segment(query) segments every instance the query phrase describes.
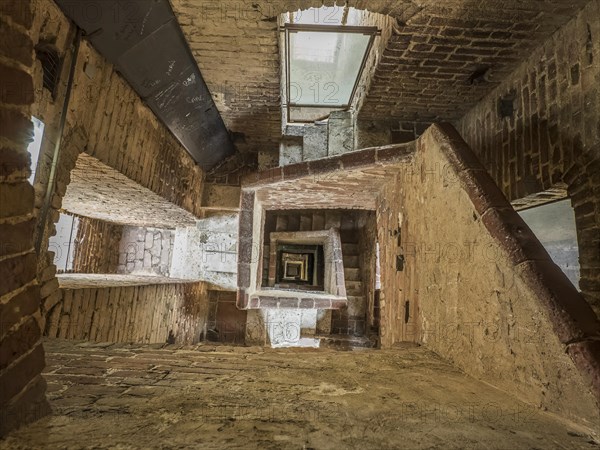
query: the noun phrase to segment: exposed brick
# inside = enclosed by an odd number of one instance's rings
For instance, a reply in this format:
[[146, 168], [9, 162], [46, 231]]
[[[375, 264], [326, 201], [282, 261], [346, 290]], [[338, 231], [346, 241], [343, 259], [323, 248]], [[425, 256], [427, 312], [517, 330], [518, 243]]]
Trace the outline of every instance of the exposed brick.
[[306, 309], [313, 309], [315, 305], [314, 304], [314, 299], [310, 298], [305, 298], [301, 299], [299, 304], [299, 308]]
[[5, 44], [0, 49], [0, 54], [10, 59], [16, 60], [27, 66], [32, 64], [33, 56], [33, 44], [29, 36], [16, 29], [14, 26], [10, 25], [4, 20], [0, 18], [0, 40]]
[[12, 298], [6, 303], [0, 304], [0, 319], [1, 323], [0, 330], [0, 336], [4, 335], [5, 332], [21, 320], [21, 318], [34, 314], [39, 308], [39, 286], [30, 286], [25, 290]]
[[369, 149], [368, 150], [364, 150], [342, 154], [341, 159], [344, 170], [349, 168], [358, 167], [375, 163], [376, 149]]
[[[33, 140], [33, 124], [30, 119], [20, 112], [10, 109], [0, 108], [0, 136], [8, 139], [20, 145], [27, 144]], [[4, 161], [4, 156], [0, 162], [0, 170], [2, 170], [2, 174], [10, 173], [15, 163], [22, 164], [26, 149], [22, 149], [13, 156], [9, 156], [7, 162]], [[8, 167], [8, 171], [6, 171], [5, 167]], [[1, 150], [4, 154], [4, 149]]]
[[17, 289], [35, 279], [36, 273], [36, 256], [33, 252], [29, 254], [18, 256], [0, 261], [0, 279], [4, 281], [0, 285], [0, 296]]
[[0, 235], [2, 236], [2, 240], [0, 243], [0, 256], [22, 253], [33, 248], [33, 237], [35, 229], [35, 219], [30, 219], [28, 221], [14, 224], [8, 223], [0, 223]]
[[31, 0], [2, 0], [2, 13], [12, 18], [17, 24], [21, 25], [27, 29], [31, 27], [33, 19], [32, 6]]
[[36, 421], [51, 413], [51, 408], [45, 398], [46, 386], [46, 382], [42, 375], [37, 375], [27, 387], [25, 391], [21, 392], [17, 399], [2, 407], [0, 411], [0, 436], [3, 436], [20, 425]]
[[34, 102], [34, 94], [33, 81], [30, 74], [20, 69], [9, 67], [2, 63], [0, 63], [0, 77], [3, 81], [0, 87], [0, 102], [16, 105], [28, 105]]
[[[7, 177], [14, 175], [9, 178], [28, 178], [31, 172], [31, 159], [28, 152], [18, 151], [13, 148], [1, 147], [0, 151], [3, 155], [0, 161], [0, 177]], [[14, 177], [15, 173], [19, 176]]]
[[27, 182], [23, 182], [19, 183], [4, 183], [0, 184], [0, 219], [10, 217], [25, 215], [31, 212], [33, 206], [34, 196], [34, 191], [32, 186]]
[[17, 359], [34, 347], [41, 336], [37, 320], [30, 318], [17, 329], [4, 336], [0, 343], [0, 372]]
[[44, 357], [44, 351], [40, 342], [33, 350], [7, 369], [0, 373], [0, 405], [4, 405], [12, 398], [16, 395], [32, 380], [43, 370], [45, 364]]
[[[599, 182], [592, 179], [593, 172], [584, 167], [599, 160], [596, 150], [600, 132], [594, 124], [600, 123], [600, 105], [591, 98], [598, 98], [594, 83], [582, 83], [582, 67], [587, 67], [587, 77], [600, 77], [600, 65], [596, 63], [588, 66], [584, 52], [573, 53], [572, 48], [579, 45], [577, 36], [586, 35], [590, 16], [598, 14], [598, 3], [590, 2], [579, 14], [536, 50], [530, 53], [519, 68], [505, 77], [504, 81], [460, 120], [459, 130], [509, 200], [516, 201], [524, 196], [537, 193], [563, 182], [567, 184], [569, 196], [574, 200], [577, 229], [598, 225], [594, 189], [598, 189]], [[514, 116], [508, 119], [498, 118], [497, 102], [508, 92], [516, 92]], [[600, 274], [600, 269], [584, 249], [594, 247], [579, 237], [580, 249], [584, 254], [579, 258], [582, 271], [589, 269]], [[533, 29], [535, 25], [515, 24], [512, 30]], [[593, 298], [591, 286], [581, 288], [586, 298]], [[590, 99], [585, 108], [580, 108], [584, 97]], [[595, 311], [600, 314], [600, 303], [594, 305]]]

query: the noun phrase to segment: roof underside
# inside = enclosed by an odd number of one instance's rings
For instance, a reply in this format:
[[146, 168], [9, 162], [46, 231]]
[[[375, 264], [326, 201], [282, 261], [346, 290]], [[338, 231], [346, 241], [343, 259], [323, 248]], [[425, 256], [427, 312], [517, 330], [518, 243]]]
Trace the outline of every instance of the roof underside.
[[[577, 14], [588, 0], [556, 0], [534, 1], [510, 0], [445, 0], [397, 1], [364, 0], [347, 2], [349, 6], [390, 15], [399, 21], [381, 57], [360, 115], [364, 119], [393, 119], [419, 121], [451, 121], [459, 118], [488, 93], [534, 49]], [[237, 137], [236, 146], [243, 151], [277, 151], [281, 132], [280, 68], [279, 37], [277, 18], [280, 13], [298, 10], [299, 2], [259, 0], [211, 3], [201, 0], [172, 0], [172, 4], [196, 60], [227, 126]], [[489, 67], [483, 83], [471, 83], [469, 79], [473, 74]], [[322, 2], [306, 1], [301, 3], [302, 8], [320, 7]]]

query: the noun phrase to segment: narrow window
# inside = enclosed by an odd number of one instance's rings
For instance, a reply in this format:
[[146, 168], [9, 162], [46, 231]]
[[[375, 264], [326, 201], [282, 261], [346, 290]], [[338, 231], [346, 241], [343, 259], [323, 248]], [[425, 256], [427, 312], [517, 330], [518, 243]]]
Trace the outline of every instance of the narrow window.
[[39, 44], [36, 48], [36, 56], [42, 64], [43, 72], [43, 87], [47, 89], [51, 94], [53, 99], [55, 99], [62, 65], [62, 60], [56, 48], [49, 44]]
[[34, 125], [34, 140], [30, 143], [28, 147], [28, 151], [31, 157], [31, 174], [29, 178], [29, 183], [34, 184], [38, 164], [45, 125], [44, 123], [35, 117], [32, 117], [32, 121]]
[[75, 216], [61, 213], [58, 221], [56, 224], [56, 234], [49, 239], [49, 251], [54, 252], [54, 263], [59, 273], [69, 272], [73, 270], [73, 265], [75, 250], [75, 240], [79, 225], [79, 219]]

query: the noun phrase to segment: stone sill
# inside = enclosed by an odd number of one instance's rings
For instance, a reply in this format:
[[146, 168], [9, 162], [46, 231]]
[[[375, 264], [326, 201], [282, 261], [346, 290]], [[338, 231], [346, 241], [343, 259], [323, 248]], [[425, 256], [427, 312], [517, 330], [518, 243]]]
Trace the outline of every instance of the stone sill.
[[79, 289], [100, 288], [119, 287], [142, 286], [194, 283], [197, 280], [188, 280], [165, 277], [148, 275], [112, 274], [93, 274], [71, 273], [57, 274], [60, 289]]
[[347, 298], [324, 293], [316, 293], [308, 291], [296, 291], [271, 289], [256, 292], [250, 295], [247, 309], [275, 308], [280, 309], [344, 309], [347, 305]]

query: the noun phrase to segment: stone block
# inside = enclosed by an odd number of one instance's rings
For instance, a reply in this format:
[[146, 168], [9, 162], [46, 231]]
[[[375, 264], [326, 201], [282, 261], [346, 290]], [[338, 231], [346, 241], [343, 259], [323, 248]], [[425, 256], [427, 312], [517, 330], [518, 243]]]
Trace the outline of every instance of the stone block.
[[34, 190], [29, 182], [20, 182], [18, 183], [4, 183], [0, 184], [0, 218], [5, 218], [26, 215], [30, 213], [33, 207], [34, 201]]
[[40, 291], [41, 298], [45, 298], [47, 297], [59, 289], [59, 285], [58, 280], [57, 278], [52, 278], [52, 279], [43, 284]]
[[316, 124], [305, 127], [305, 134], [303, 140], [303, 160], [306, 161], [324, 158], [327, 156], [328, 148], [327, 124]]
[[284, 166], [297, 163], [302, 162], [303, 158], [303, 142], [302, 138], [285, 138], [280, 142], [279, 159], [279, 165]]
[[32, 64], [33, 56], [33, 44], [30, 37], [20, 31], [12, 25], [9, 25], [4, 19], [0, 19], [0, 41], [4, 42], [4, 45], [0, 49], [0, 54], [6, 57], [6, 58], [18, 61], [26, 66], [30, 66]]
[[[21, 179], [25, 179], [29, 177], [31, 173], [31, 158], [28, 152], [21, 150], [17, 150], [7, 146], [2, 146], [0, 149], [0, 177], [11, 181]], [[0, 128], [0, 134], [4, 134], [2, 129], [6, 126], [4, 122]]]
[[147, 250], [151, 249], [154, 243], [154, 236], [153, 232], [149, 231], [146, 232], [145, 240], [145, 244], [144, 248]]
[[3, 8], [2, 13], [12, 18], [13, 21], [27, 29], [31, 27], [33, 20], [32, 0], [2, 0], [2, 6]]
[[0, 371], [2, 371], [12, 363], [33, 348], [41, 336], [40, 330], [37, 321], [31, 317], [16, 329], [5, 335], [0, 342]]
[[2, 336], [5, 332], [22, 319], [22, 317], [33, 315], [39, 308], [40, 299], [39, 286], [35, 285], [29, 287], [17, 295], [13, 297], [6, 303], [0, 303], [0, 336]]
[[0, 102], [15, 105], [31, 105], [34, 101], [34, 94], [33, 81], [30, 74], [20, 69], [9, 67], [2, 63], [0, 63], [0, 77], [3, 81], [0, 87]]
[[0, 261], [0, 280], [3, 280], [0, 284], [0, 296], [17, 289], [34, 280], [36, 276], [36, 265], [37, 259], [35, 253], [29, 253]]
[[332, 111], [328, 123], [328, 155], [332, 156], [349, 152], [354, 151], [354, 120], [352, 112], [348, 111]]
[[8, 401], [18, 394], [24, 387], [42, 371], [45, 365], [44, 352], [41, 343], [38, 343], [34, 349], [16, 363], [0, 374], [0, 405], [6, 405]]
[[0, 224], [0, 236], [2, 236], [2, 240], [0, 242], [0, 256], [22, 253], [33, 248], [33, 236], [35, 228], [35, 220], [32, 219], [24, 222], [14, 224], [8, 223], [4, 223]]

